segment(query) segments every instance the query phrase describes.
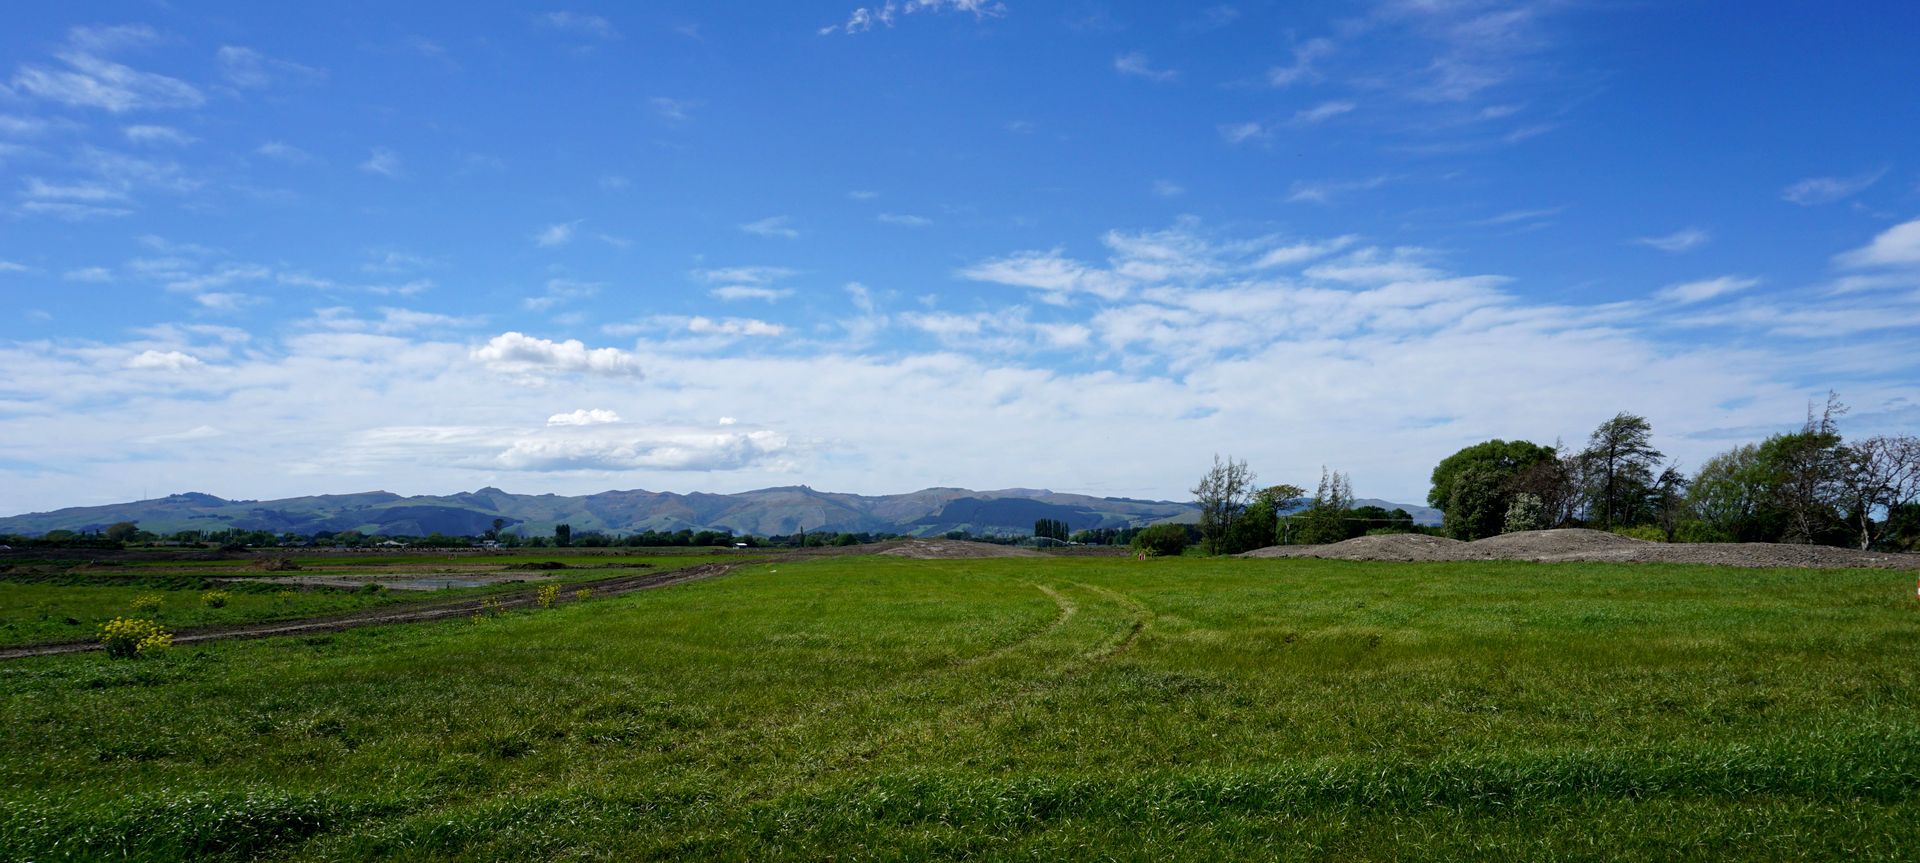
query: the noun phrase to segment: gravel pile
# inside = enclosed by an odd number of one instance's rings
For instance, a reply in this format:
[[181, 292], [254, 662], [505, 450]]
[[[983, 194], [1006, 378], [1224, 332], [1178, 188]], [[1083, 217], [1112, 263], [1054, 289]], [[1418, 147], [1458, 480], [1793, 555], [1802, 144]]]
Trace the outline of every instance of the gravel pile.
[[1309, 557], [1327, 559], [1393, 561], [1462, 561], [1485, 560], [1575, 562], [1688, 563], [1743, 567], [1920, 569], [1920, 554], [1870, 552], [1822, 546], [1751, 543], [1717, 543], [1673, 544], [1650, 542], [1587, 529], [1560, 529], [1513, 533], [1469, 542], [1412, 534], [1361, 537], [1334, 544], [1303, 546], [1276, 546], [1245, 553], [1241, 557], [1268, 558]]

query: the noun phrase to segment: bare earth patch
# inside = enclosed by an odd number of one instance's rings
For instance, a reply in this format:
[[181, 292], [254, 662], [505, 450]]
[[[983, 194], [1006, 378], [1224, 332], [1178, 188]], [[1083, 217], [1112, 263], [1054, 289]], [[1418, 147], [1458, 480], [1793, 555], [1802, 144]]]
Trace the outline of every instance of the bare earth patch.
[[881, 543], [882, 549], [876, 552], [869, 547], [858, 552], [917, 559], [968, 559], [1045, 556], [1040, 552], [1030, 549], [979, 542], [939, 539], [903, 539]]
[[1558, 529], [1512, 533], [1469, 542], [1415, 534], [1368, 536], [1326, 545], [1276, 546], [1245, 553], [1241, 557], [1400, 561], [1457, 561], [1490, 560], [1560, 562], [1676, 563], [1752, 567], [1920, 569], [1920, 554], [1875, 552], [1820, 546], [1750, 543], [1655, 543], [1588, 529]]

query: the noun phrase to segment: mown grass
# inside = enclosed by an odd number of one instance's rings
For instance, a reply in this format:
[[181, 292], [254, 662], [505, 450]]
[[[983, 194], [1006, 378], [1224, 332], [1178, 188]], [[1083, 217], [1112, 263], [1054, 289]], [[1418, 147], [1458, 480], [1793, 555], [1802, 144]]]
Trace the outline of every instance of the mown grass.
[[1911, 857], [1910, 822], [1920, 792], [1920, 611], [1898, 574], [1567, 564], [1379, 564], [1319, 561], [1065, 559], [949, 561], [848, 558], [757, 566], [725, 579], [498, 618], [178, 649], [156, 662], [56, 656], [0, 666], [0, 845], [27, 859], [543, 860], [814, 859], [1899, 859]]
[[[101, 625], [117, 616], [152, 617], [173, 631], [295, 619], [349, 612], [369, 607], [528, 590], [526, 583], [428, 590], [386, 590], [371, 592], [340, 588], [306, 587], [246, 579], [253, 577], [330, 575], [338, 571], [304, 566], [300, 571], [268, 572], [234, 567], [214, 568], [201, 561], [193, 566], [150, 567], [139, 564], [98, 569], [84, 568], [33, 573], [17, 572], [0, 573], [0, 647], [51, 642], [85, 640], [96, 638]], [[660, 556], [624, 556], [608, 560], [560, 558], [520, 559], [518, 565], [553, 560], [571, 568], [550, 571], [565, 591], [593, 584], [596, 580], [634, 574], [640, 567], [661, 570], [698, 565], [709, 561], [684, 554]], [[353, 576], [413, 576], [431, 580], [437, 575], [361, 568], [347, 571]], [[144, 595], [162, 599], [157, 615], [134, 611], [133, 602]], [[223, 607], [213, 608], [202, 602], [202, 595], [212, 589], [228, 594]]]

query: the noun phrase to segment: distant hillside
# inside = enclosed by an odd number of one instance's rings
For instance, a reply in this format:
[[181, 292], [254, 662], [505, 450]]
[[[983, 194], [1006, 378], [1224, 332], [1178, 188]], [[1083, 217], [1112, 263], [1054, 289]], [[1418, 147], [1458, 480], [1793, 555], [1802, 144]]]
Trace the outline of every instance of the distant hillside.
[[[125, 521], [163, 535], [185, 530], [258, 530], [305, 535], [353, 530], [372, 535], [478, 535], [502, 519], [508, 531], [528, 535], [548, 535], [558, 523], [570, 524], [575, 532], [631, 533], [641, 531], [722, 530], [766, 536], [806, 532], [885, 532], [931, 536], [962, 529], [978, 534], [1027, 533], [1038, 518], [1066, 521], [1071, 530], [1141, 526], [1157, 522], [1196, 520], [1192, 503], [1096, 497], [1031, 489], [980, 491], [956, 488], [931, 488], [905, 494], [873, 496], [818, 491], [801, 485], [727, 494], [609, 491], [586, 496], [522, 495], [491, 487], [454, 495], [405, 497], [382, 491], [261, 501], [224, 499], [196, 492], [155, 499], [0, 518], [0, 533], [36, 536], [55, 530], [90, 531]], [[1363, 499], [1358, 501], [1407, 509], [1422, 523], [1438, 523], [1439, 513], [1428, 508]]]

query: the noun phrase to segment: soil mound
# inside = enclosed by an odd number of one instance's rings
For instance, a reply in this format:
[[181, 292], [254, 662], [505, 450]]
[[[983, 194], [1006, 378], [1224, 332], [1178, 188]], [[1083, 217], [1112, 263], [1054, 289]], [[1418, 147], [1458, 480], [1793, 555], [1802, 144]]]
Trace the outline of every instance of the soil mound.
[[1480, 539], [1466, 544], [1464, 553], [1468, 559], [1513, 560], [1608, 560], [1631, 559], [1642, 551], [1660, 544], [1590, 529], [1567, 528], [1561, 529], [1518, 532]]
[[1463, 559], [1460, 550], [1468, 544], [1453, 539], [1419, 534], [1390, 534], [1359, 537], [1332, 544], [1304, 546], [1275, 546], [1244, 553], [1242, 557], [1309, 557], [1350, 560], [1434, 561]]
[[1413, 534], [1370, 536], [1324, 545], [1270, 547], [1246, 553], [1241, 557], [1401, 561], [1462, 561], [1485, 560], [1563, 562], [1618, 562], [1703, 564], [1735, 567], [1858, 568], [1920, 570], [1920, 554], [1869, 552], [1834, 547], [1756, 543], [1718, 543], [1672, 544], [1651, 542], [1588, 529], [1559, 529], [1512, 533], [1465, 543], [1449, 539]]
[[1040, 552], [1030, 549], [979, 542], [939, 539], [906, 539], [887, 542], [888, 547], [874, 553], [879, 555], [903, 557], [918, 559], [971, 559], [1017, 557], [1044, 557]]

